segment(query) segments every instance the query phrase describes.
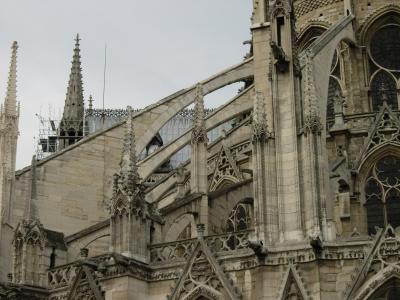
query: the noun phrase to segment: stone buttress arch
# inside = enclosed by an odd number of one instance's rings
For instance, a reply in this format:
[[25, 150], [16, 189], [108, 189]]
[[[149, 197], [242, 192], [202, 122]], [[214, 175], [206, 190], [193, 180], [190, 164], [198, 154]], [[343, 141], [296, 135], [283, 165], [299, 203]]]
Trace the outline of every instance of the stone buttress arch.
[[190, 224], [192, 225], [192, 233], [193, 235], [193, 231], [196, 227], [195, 219], [193, 214], [191, 213], [184, 213], [175, 219], [171, 225], [166, 232], [164, 242], [175, 241], [176, 241], [178, 237], [185, 228]]
[[[180, 91], [144, 109], [133, 117], [137, 139], [137, 153], [141, 153], [146, 146], [165, 124], [180, 111], [189, 105], [194, 102], [197, 84]], [[210, 93], [230, 84], [245, 80], [253, 77], [254, 73], [253, 62], [253, 58], [249, 58], [243, 62], [200, 82], [203, 88], [203, 92], [204, 96]]]

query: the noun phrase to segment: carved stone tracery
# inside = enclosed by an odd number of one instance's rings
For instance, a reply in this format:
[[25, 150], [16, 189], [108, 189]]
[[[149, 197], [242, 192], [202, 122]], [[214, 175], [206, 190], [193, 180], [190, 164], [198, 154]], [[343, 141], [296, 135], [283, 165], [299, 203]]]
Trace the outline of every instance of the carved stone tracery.
[[239, 182], [244, 179], [237, 165], [235, 160], [232, 156], [230, 149], [224, 145], [223, 145], [220, 152], [215, 164], [215, 168], [209, 186], [209, 190], [212, 191], [216, 190], [225, 180], [232, 183]]

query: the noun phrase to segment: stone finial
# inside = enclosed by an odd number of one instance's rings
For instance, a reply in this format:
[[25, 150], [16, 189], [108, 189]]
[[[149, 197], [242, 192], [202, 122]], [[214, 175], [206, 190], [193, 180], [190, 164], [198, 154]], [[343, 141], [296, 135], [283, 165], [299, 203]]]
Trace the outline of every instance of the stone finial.
[[134, 126], [132, 121], [133, 113], [132, 107], [128, 106], [127, 108], [128, 114], [126, 122], [125, 132], [123, 140], [123, 147], [121, 160], [120, 165], [120, 175], [125, 178], [126, 184], [130, 185], [139, 183], [140, 178], [138, 172], [136, 153]]
[[334, 114], [342, 114], [343, 112], [343, 108], [344, 100], [339, 90], [337, 90], [334, 96], [333, 100], [334, 110]]
[[254, 93], [254, 99], [253, 122], [253, 140], [255, 141], [259, 141], [268, 139], [269, 135], [267, 123], [267, 119], [265, 109], [265, 101], [263, 93], [258, 91]]
[[344, 105], [345, 101], [343, 96], [342, 96], [340, 90], [336, 91], [335, 95], [333, 99], [333, 104], [335, 120], [335, 124], [336, 126], [343, 125], [344, 123]]
[[198, 236], [198, 237], [202, 237], [204, 236], [205, 228], [205, 224], [198, 224], [196, 225]]
[[204, 103], [203, 88], [201, 84], [199, 83], [196, 87], [195, 105], [194, 112], [193, 124], [192, 135], [192, 143], [205, 142], [207, 142], [207, 133], [205, 125], [205, 110]]
[[110, 214], [115, 215], [122, 207], [120, 202], [123, 198], [123, 206], [128, 210], [134, 210], [139, 216], [139, 214], [145, 219], [147, 211], [147, 206], [144, 195], [145, 186], [139, 181], [141, 180], [139, 175], [138, 170], [135, 146], [135, 138], [133, 120], [132, 122], [133, 113], [132, 109], [129, 105], [127, 109], [128, 113], [123, 140], [123, 145], [120, 164], [120, 169], [118, 173], [114, 174], [113, 181], [113, 194], [109, 202], [107, 203]]
[[18, 112], [17, 107], [16, 92], [17, 94], [17, 55], [18, 45], [16, 41], [14, 41], [11, 48], [12, 52], [9, 71], [8, 82], [5, 102], [4, 106], [4, 110], [6, 114], [6, 115], [13, 116], [17, 116]]
[[386, 88], [386, 84], [383, 82], [382, 82], [379, 89], [379, 92], [381, 96], [382, 103], [388, 105], [388, 99], [389, 101], [388, 94], [388, 89]]

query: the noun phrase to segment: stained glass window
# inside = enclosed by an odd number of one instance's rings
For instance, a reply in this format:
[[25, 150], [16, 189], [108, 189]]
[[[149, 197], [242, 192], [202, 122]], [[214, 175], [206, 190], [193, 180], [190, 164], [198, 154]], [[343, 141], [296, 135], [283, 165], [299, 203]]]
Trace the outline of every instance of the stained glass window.
[[373, 111], [378, 111], [385, 100], [394, 110], [398, 110], [398, 92], [397, 87], [400, 74], [400, 25], [392, 23], [384, 26], [378, 29], [371, 37], [369, 49], [369, 61], [371, 77], [370, 88], [371, 101]]
[[371, 47], [370, 49], [372, 58], [377, 65], [383, 68], [390, 70], [400, 70], [400, 26], [396, 25], [388, 25], [378, 30], [373, 36], [371, 42]]
[[234, 207], [229, 216], [226, 225], [226, 232], [234, 232], [249, 229], [251, 226], [251, 212], [252, 208], [251, 204], [244, 203], [240, 203]]
[[374, 111], [378, 111], [380, 106], [383, 104], [384, 99], [390, 107], [395, 110], [398, 110], [397, 95], [396, 84], [395, 80], [388, 72], [384, 71], [379, 71], [373, 78], [371, 82], [371, 90], [372, 106]]
[[400, 159], [393, 156], [387, 156], [376, 163], [373, 167], [366, 182], [365, 188], [367, 217], [368, 223], [368, 232], [371, 234], [377, 233], [375, 227], [383, 228], [389, 224], [395, 227], [400, 226]]
[[[226, 223], [226, 227], [225, 232], [234, 232], [246, 230], [251, 228], [252, 216], [251, 218], [252, 212], [252, 204], [248, 203], [238, 203], [233, 209], [230, 214]], [[233, 251], [239, 243], [236, 237], [233, 235], [228, 238], [227, 244]]]

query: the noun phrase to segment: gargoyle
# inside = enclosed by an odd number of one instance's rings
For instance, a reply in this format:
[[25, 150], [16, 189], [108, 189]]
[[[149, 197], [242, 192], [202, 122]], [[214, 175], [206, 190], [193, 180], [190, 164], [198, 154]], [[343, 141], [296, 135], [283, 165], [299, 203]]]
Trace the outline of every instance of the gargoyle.
[[282, 72], [283, 73], [287, 71], [288, 70], [289, 62], [289, 61], [282, 47], [278, 45], [275, 41], [272, 41], [270, 45], [271, 45], [273, 55], [276, 60], [276, 64], [278, 71]]

